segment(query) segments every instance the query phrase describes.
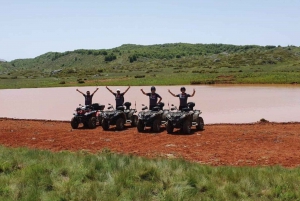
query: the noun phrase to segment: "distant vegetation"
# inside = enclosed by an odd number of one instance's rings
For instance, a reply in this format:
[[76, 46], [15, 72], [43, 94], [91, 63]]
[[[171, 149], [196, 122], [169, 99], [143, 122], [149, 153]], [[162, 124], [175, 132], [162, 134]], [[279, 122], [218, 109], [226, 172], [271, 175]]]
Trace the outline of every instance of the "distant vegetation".
[[243, 83], [258, 83], [262, 84], [269, 83], [287, 84], [300, 83], [300, 47], [292, 46], [283, 47], [277, 46], [267, 46], [247, 45], [241, 46], [221, 44], [194, 44], [176, 43], [174, 44], [148, 45], [149, 46], [127, 44], [113, 49], [91, 50], [86, 50], [82, 49], [60, 53], [56, 52], [51, 52], [44, 54], [32, 59], [19, 59], [8, 62], [0, 62], [0, 88], [40, 87], [44, 87], [84, 85], [146, 85], [207, 84], [230, 83], [234, 84]]

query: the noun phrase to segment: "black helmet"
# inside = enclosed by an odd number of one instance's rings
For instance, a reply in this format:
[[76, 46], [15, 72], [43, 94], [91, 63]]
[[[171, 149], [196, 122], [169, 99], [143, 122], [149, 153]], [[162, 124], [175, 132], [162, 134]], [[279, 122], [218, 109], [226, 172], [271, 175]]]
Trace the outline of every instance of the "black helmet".
[[151, 92], [153, 90], [157, 90], [156, 89], [153, 85], [151, 88]]
[[181, 90], [186, 90], [186, 88], [185, 87], [181, 87], [180, 90], [183, 91]]

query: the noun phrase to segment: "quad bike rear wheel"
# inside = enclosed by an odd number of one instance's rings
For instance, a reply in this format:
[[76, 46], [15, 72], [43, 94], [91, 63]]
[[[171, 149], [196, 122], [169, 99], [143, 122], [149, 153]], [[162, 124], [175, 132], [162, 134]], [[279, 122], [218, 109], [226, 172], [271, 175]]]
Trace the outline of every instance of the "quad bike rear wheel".
[[172, 132], [173, 134], [174, 127], [170, 121], [168, 121], [166, 127], [167, 133], [171, 134]]
[[73, 129], [77, 129], [79, 125], [79, 120], [78, 122], [77, 118], [73, 117], [71, 120], [71, 126]]
[[138, 120], [137, 124], [137, 128], [138, 132], [143, 132], [144, 130], [144, 125], [142, 121]]
[[96, 117], [91, 117], [88, 121], [88, 127], [91, 129], [97, 128], [96, 127], [97, 120]]
[[137, 115], [132, 115], [131, 120], [131, 125], [132, 127], [136, 127], [138, 123], [138, 119]]
[[152, 128], [153, 132], [158, 133], [160, 130], [160, 121], [161, 120], [158, 119], [154, 120]]
[[200, 131], [204, 130], [204, 121], [202, 117], [198, 117], [197, 120], [197, 124], [196, 129], [198, 130], [202, 130]]
[[183, 133], [188, 134], [192, 133], [191, 132], [191, 122], [189, 120], [185, 120], [183, 124], [183, 129], [182, 127]]
[[108, 130], [110, 125], [109, 124], [109, 123], [105, 118], [102, 122], [102, 126], [103, 130]]
[[116, 129], [119, 130], [123, 130], [124, 128], [124, 119], [122, 118], [118, 118], [116, 122]]

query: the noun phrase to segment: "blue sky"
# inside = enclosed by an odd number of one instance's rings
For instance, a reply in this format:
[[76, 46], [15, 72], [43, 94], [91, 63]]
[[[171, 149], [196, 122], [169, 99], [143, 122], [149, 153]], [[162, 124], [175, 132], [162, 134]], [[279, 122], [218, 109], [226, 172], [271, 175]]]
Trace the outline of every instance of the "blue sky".
[[119, 46], [123, 44], [137, 44], [146, 45], [181, 42], [186, 43], [217, 43], [241, 45], [279, 45], [283, 46], [292, 45], [300, 46], [300, 0], [292, 0], [214, 0], [153, 0], [149, 1], [135, 0], [88, 0], [84, 1], [79, 0], [0, 0], [0, 58], [8, 61], [21, 58], [33, 58], [47, 52], [58, 52], [71, 51], [77, 49], [107, 49]]

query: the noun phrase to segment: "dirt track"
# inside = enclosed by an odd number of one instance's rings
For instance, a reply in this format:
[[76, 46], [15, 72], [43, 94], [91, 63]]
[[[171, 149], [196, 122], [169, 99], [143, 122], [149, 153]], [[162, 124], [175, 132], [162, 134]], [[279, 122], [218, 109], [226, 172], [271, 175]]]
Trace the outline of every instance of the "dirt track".
[[195, 131], [190, 135], [182, 135], [178, 133], [171, 135], [166, 133], [164, 128], [161, 133], [155, 134], [148, 132], [142, 133], [138, 133], [136, 128], [128, 128], [123, 131], [117, 131], [113, 128], [109, 131], [103, 131], [101, 126], [91, 130], [82, 128], [73, 130], [68, 122], [25, 120], [0, 119], [0, 144], [9, 147], [25, 147], [50, 150], [54, 151], [67, 150], [73, 151], [80, 150], [87, 150], [91, 152], [98, 152], [105, 148], [115, 152], [150, 157], [156, 157], [177, 158], [182, 157], [188, 160], [204, 164], [217, 165], [245, 166], [256, 166], [279, 165], [287, 167], [295, 167], [300, 165], [300, 123], [275, 123], [235, 124], [206, 125], [204, 131]]

